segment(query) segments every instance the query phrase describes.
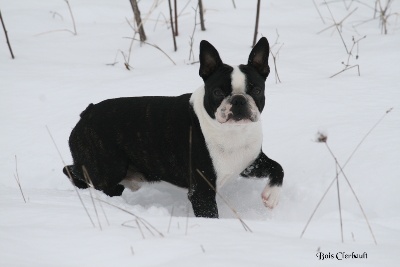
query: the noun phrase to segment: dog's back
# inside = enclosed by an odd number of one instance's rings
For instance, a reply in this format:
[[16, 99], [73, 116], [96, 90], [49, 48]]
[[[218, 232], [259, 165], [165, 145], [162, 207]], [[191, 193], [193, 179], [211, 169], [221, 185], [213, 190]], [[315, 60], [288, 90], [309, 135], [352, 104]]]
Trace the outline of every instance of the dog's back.
[[[147, 181], [155, 181], [166, 180], [178, 186], [188, 187], [188, 181], [180, 178], [188, 173], [189, 136], [193, 118], [193, 112], [189, 103], [190, 93], [177, 97], [136, 97], [111, 99], [95, 104], [90, 104], [81, 114], [81, 118], [72, 132], [69, 141], [70, 148], [74, 162], [74, 167], [72, 171], [78, 179], [84, 180], [82, 165], [86, 168], [89, 176], [96, 188], [107, 190], [111, 184], [115, 185], [125, 178], [129, 169], [143, 174]], [[106, 193], [114, 195], [111, 191]]]

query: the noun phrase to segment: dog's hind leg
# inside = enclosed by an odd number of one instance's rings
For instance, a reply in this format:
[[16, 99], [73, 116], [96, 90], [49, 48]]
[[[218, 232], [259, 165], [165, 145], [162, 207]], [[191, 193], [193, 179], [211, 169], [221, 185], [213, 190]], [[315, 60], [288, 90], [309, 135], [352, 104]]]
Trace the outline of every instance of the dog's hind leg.
[[[75, 186], [81, 189], [85, 189], [89, 187], [88, 183], [89, 182], [92, 182], [90, 176], [88, 178], [89, 180], [87, 183], [85, 177], [84, 179], [83, 169], [79, 168], [78, 167], [77, 169], [75, 165], [68, 165], [63, 168], [63, 172], [71, 181]], [[106, 194], [110, 196], [120, 196], [125, 188], [121, 185], [118, 184], [114, 186], [105, 186], [105, 187], [101, 189], [96, 185], [92, 185], [97, 189], [99, 189], [103, 191]]]
[[86, 171], [87, 177], [93, 185], [95, 189], [102, 191], [109, 196], [120, 196], [124, 190], [124, 186], [119, 183], [126, 177], [128, 168], [128, 162], [126, 158], [122, 155], [111, 150], [109, 150], [108, 153], [97, 154], [97, 157], [89, 156], [85, 158], [83, 163], [75, 163], [75, 166], [81, 166], [82, 171], [84, 166]]
[[[108, 178], [98, 173], [102, 171], [101, 169], [99, 172], [91, 170], [87, 170], [87, 177], [88, 181], [87, 183], [84, 174], [83, 167], [77, 167], [77, 165], [68, 165], [63, 168], [64, 173], [72, 182], [75, 186], [81, 189], [89, 188], [88, 182], [93, 184], [94, 188], [102, 191], [106, 194], [110, 196], [120, 196], [124, 190], [124, 186], [117, 183], [112, 183], [113, 180]], [[109, 170], [103, 170], [103, 173], [109, 173]]]
[[119, 184], [126, 176], [129, 161], [124, 152], [117, 147], [114, 143], [113, 138], [110, 138], [102, 128], [95, 130], [90, 122], [84, 120], [86, 116], [90, 114], [90, 111], [84, 111], [89, 114], [84, 114], [81, 120], [74, 129], [71, 134], [69, 141], [70, 148], [74, 164], [72, 170], [76, 175], [72, 177], [78, 179], [72, 179], [78, 187], [84, 185], [75, 180], [86, 181], [85, 177], [91, 182], [94, 188], [101, 191], [110, 196], [120, 196], [125, 188]]
[[105, 194], [112, 197], [115, 196], [121, 196], [123, 191], [124, 191], [125, 187], [123, 185], [119, 184], [118, 184], [114, 186], [110, 186], [102, 190]]
[[89, 188], [85, 180], [81, 171], [76, 169], [75, 166], [76, 165], [68, 165], [63, 168], [63, 172], [70, 180], [75, 186], [81, 189]]

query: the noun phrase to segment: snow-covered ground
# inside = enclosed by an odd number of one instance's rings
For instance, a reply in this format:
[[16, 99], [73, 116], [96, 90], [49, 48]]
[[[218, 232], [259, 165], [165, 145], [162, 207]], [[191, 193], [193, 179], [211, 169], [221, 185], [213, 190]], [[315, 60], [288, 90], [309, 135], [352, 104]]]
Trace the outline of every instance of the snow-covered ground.
[[[347, 60], [346, 50], [335, 28], [317, 33], [333, 24], [329, 11], [322, 1], [316, 1], [325, 25], [311, 1], [262, 1], [259, 33], [269, 39], [275, 53], [283, 43], [276, 63], [282, 83], [276, 83], [272, 57], [269, 61], [273, 71], [267, 81], [267, 98], [263, 118], [264, 138], [263, 149], [267, 155], [281, 163], [285, 170], [285, 178], [280, 203], [273, 212], [264, 208], [260, 196], [264, 184], [258, 181], [239, 179], [230, 182], [220, 192], [238, 212], [253, 232], [247, 232], [222, 200], [218, 200], [221, 220], [195, 218], [186, 196], [186, 191], [165, 183], [145, 186], [137, 192], [124, 191], [122, 197], [109, 198], [100, 192], [92, 192], [94, 196], [142, 217], [163, 233], [164, 237], [154, 236], [141, 225], [144, 238], [133, 216], [105, 203], [95, 202], [102, 228], [98, 225], [89, 190], [78, 190], [96, 226], [92, 225], [81, 204], [75, 190], [61, 171], [63, 164], [47, 131], [48, 127], [66, 164], [71, 162], [67, 139], [81, 112], [89, 103], [122, 96], [175, 95], [193, 91], [202, 84], [198, 69], [198, 45], [202, 39], [208, 40], [218, 49], [223, 60], [230, 64], [246, 63], [253, 37], [256, 1], [236, 0], [236, 10], [230, 1], [204, 1], [207, 30], [203, 32], [197, 26], [194, 37], [195, 60], [189, 59], [190, 49], [189, 43], [194, 25], [194, 10], [197, 1], [191, 0], [179, 17], [178, 51], [174, 52], [170, 29], [164, 16], [168, 16], [168, 2], [164, 0], [150, 12], [153, 1], [139, 1], [143, 17], [148, 17], [145, 28], [149, 43], [157, 45], [175, 61], [176, 66], [161, 52], [151, 46], [134, 43], [130, 58], [131, 72], [125, 69], [122, 52], [127, 56], [133, 32], [125, 18], [132, 20], [131, 7], [128, 0], [70, 0], [78, 35], [59, 30], [74, 30], [67, 6], [63, 0], [21, 1], [0, 0], [0, 6], [16, 59], [11, 59], [2, 29], [0, 38], [0, 266], [251, 266], [398, 266], [400, 259], [400, 124], [400, 80], [398, 63], [400, 59], [400, 31], [394, 15], [390, 17], [387, 36], [381, 34], [378, 19], [355, 26], [374, 17], [374, 11], [364, 4], [374, 6], [376, 0], [357, 1], [331, 1], [329, 6], [336, 20], [340, 21], [357, 8], [343, 23], [342, 36], [350, 50], [353, 36], [356, 40], [366, 35], [359, 43], [358, 58], [352, 57], [349, 64], [360, 64], [361, 77], [355, 67], [333, 78], [328, 78], [343, 68], [341, 62]], [[336, 174], [335, 162], [325, 145], [313, 141], [317, 132], [322, 131], [328, 135], [328, 144], [342, 166], [365, 135], [389, 108], [393, 108], [364, 141], [344, 170], [365, 210], [378, 243], [375, 244], [356, 201], [343, 176], [339, 180], [345, 242], [341, 243], [336, 184], [330, 190], [301, 240], [300, 235], [314, 208]], [[367, 258], [338, 260], [353, 252], [357, 254], [367, 253]], [[27, 203], [23, 199], [14, 177], [17, 171]], [[400, 12], [399, 1], [394, 1], [390, 12]], [[188, 1], [178, 1], [179, 12]], [[327, 259], [318, 259], [321, 251]]]

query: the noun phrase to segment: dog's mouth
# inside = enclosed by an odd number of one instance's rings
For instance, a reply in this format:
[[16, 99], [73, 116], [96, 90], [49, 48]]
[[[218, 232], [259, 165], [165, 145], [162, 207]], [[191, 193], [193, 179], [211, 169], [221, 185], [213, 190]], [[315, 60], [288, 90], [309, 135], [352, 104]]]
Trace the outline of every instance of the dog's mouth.
[[221, 110], [220, 112], [216, 112], [216, 118], [219, 123], [224, 124], [232, 124], [241, 125], [250, 123], [255, 122], [258, 120], [258, 116], [256, 112], [251, 112], [251, 110], [248, 110], [250, 111], [244, 113], [242, 112], [235, 113], [230, 110], [227, 112], [222, 109]]
[[226, 124], [241, 125], [250, 123], [258, 121], [259, 116], [259, 112], [257, 107], [253, 101], [249, 100], [244, 97], [240, 96], [240, 100], [240, 104], [238, 104], [239, 101], [235, 101], [230, 98], [225, 99], [218, 108], [215, 113], [215, 117], [218, 122], [222, 124]]
[[235, 115], [232, 114], [234, 113], [230, 113], [227, 118], [225, 122], [222, 122], [220, 123], [236, 124], [240, 125], [249, 123], [254, 122], [257, 120], [254, 117], [250, 116], [246, 116], [241, 114]]

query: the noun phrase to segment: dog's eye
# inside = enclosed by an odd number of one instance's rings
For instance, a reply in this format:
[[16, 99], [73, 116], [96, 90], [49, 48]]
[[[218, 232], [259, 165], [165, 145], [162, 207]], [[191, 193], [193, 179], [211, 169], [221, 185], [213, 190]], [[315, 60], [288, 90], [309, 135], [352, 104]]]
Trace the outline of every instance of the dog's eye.
[[225, 96], [223, 91], [219, 88], [218, 88], [213, 91], [213, 92], [215, 96], [220, 97], [224, 97]]
[[254, 95], [258, 95], [262, 93], [262, 92], [261, 88], [257, 87], [254, 87], [252, 91], [252, 92]]

